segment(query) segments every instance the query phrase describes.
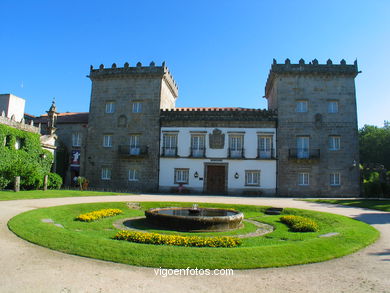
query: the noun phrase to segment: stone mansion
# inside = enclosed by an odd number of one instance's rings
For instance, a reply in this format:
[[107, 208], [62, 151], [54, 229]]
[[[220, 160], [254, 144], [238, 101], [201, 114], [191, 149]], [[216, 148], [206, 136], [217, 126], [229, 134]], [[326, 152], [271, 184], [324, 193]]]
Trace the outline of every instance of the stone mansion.
[[[287, 59], [281, 65], [274, 60], [265, 86], [265, 97], [268, 102], [268, 110], [241, 108], [176, 108], [175, 104], [178, 94], [178, 87], [165, 63], [158, 67], [153, 61], [148, 67], [139, 63], [132, 67], [126, 62], [122, 68], [113, 64], [110, 69], [101, 65], [96, 69], [91, 66], [89, 75], [92, 85], [89, 113], [56, 113], [57, 155], [57, 171], [64, 176], [66, 184], [70, 184], [75, 176], [85, 176], [93, 188], [149, 192], [187, 191], [192, 193], [297, 196], [356, 196], [360, 195], [358, 138], [355, 81], [358, 71], [357, 62], [349, 66], [343, 59], [338, 65], [329, 60], [324, 64], [319, 64], [316, 59], [308, 63], [301, 59], [298, 64], [293, 64]], [[35, 123], [46, 123], [47, 115], [35, 118]]]

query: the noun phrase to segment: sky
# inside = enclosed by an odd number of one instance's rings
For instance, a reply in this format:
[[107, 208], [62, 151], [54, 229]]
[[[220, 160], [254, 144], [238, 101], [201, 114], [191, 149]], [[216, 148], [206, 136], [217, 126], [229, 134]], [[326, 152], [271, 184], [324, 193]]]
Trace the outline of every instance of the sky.
[[97, 68], [101, 63], [109, 68], [113, 62], [122, 67], [126, 61], [133, 67], [139, 61], [146, 65], [153, 61], [158, 65], [165, 61], [179, 86], [178, 107], [233, 107], [266, 108], [268, 103], [264, 98], [264, 88], [273, 58], [282, 64], [287, 57], [295, 64], [302, 58], [308, 62], [315, 58], [324, 64], [329, 57], [336, 64], [343, 58], [351, 65], [356, 58], [362, 73], [357, 76], [356, 82], [359, 128], [366, 124], [383, 126], [384, 120], [389, 120], [390, 98], [390, 1], [386, 0], [329, 0], [325, 1], [249, 0], [145, 1], [87, 1], [39, 1], [0, 0], [0, 93], [11, 93], [27, 100], [25, 112], [35, 115], [42, 115], [48, 109], [54, 96], [59, 112], [88, 112], [92, 84], [88, 77], [90, 64]]

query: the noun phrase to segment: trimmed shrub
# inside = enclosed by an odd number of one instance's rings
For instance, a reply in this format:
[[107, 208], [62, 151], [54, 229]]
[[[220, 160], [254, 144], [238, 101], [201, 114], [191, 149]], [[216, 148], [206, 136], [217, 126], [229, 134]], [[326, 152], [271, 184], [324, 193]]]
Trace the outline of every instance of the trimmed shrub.
[[292, 231], [297, 232], [315, 232], [319, 231], [319, 229], [318, 224], [314, 221], [308, 218], [300, 216], [290, 215], [285, 215], [287, 216], [283, 216], [280, 218], [281, 222], [285, 223]]
[[48, 176], [48, 188], [51, 189], [60, 189], [62, 185], [63, 181], [61, 176], [56, 173], [49, 173]]
[[131, 231], [126, 231], [124, 230], [117, 233], [114, 237], [114, 239], [121, 240], [125, 240], [131, 242], [146, 244], [165, 245], [170, 245], [192, 247], [236, 247], [242, 244], [241, 239], [234, 237], [230, 237], [226, 236], [222, 237], [208, 237], [188, 236], [190, 237], [175, 235], [164, 235], [156, 233], [150, 233]]
[[115, 216], [119, 214], [123, 213], [122, 210], [118, 209], [103, 209], [101, 210], [95, 211], [88, 213], [82, 214], [76, 217], [75, 220], [87, 222], [95, 221], [100, 219], [103, 218]]

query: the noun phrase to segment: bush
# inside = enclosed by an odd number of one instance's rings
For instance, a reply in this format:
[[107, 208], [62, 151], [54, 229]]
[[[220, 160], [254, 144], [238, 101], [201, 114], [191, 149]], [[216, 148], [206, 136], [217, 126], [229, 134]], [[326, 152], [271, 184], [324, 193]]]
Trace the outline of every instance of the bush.
[[192, 247], [236, 247], [241, 245], [241, 239], [234, 237], [208, 237], [188, 236], [190, 237], [175, 235], [164, 235], [156, 233], [148, 233], [132, 231], [124, 231], [124, 230], [117, 233], [114, 237], [114, 239], [121, 240], [125, 240], [131, 242], [146, 244], [165, 245], [170, 245]]
[[[36, 189], [43, 186], [44, 175], [49, 172], [52, 164], [53, 158], [52, 154], [48, 151], [42, 149], [39, 134], [24, 131], [0, 124], [0, 142], [6, 141], [6, 145], [0, 143], [0, 190], [12, 186], [16, 176], [20, 176], [20, 183], [21, 189]], [[15, 145], [17, 138], [21, 143], [20, 149], [15, 149]]]
[[119, 214], [123, 213], [122, 210], [118, 209], [104, 209], [96, 211], [95, 211], [88, 213], [79, 215], [74, 219], [80, 221], [89, 222], [99, 220], [99, 219], [108, 217], [115, 216]]
[[51, 189], [60, 189], [62, 185], [63, 181], [61, 176], [55, 173], [49, 173], [48, 176], [48, 188]]
[[314, 221], [308, 218], [300, 216], [290, 215], [285, 215], [287, 216], [283, 216], [280, 218], [281, 222], [285, 223], [292, 231], [297, 232], [315, 232], [319, 231], [319, 229], [318, 224]]

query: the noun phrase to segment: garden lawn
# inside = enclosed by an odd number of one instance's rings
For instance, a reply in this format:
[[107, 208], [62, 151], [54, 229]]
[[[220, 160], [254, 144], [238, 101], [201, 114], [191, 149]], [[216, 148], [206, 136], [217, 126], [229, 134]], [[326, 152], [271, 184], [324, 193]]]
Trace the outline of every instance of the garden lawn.
[[[286, 266], [324, 261], [352, 253], [374, 242], [379, 236], [379, 232], [369, 225], [362, 222], [339, 215], [303, 210], [286, 208], [282, 213], [307, 217], [318, 223], [320, 231], [302, 233], [290, 231], [288, 227], [279, 220], [281, 216], [264, 214], [266, 207], [245, 205], [199, 204], [199, 207], [233, 208], [244, 213], [245, 217], [270, 224], [275, 228], [274, 232], [262, 236], [242, 239], [242, 246], [233, 248], [185, 247], [175, 246], [131, 243], [127, 241], [112, 239], [118, 231], [112, 224], [123, 219], [142, 216], [146, 209], [157, 207], [177, 207], [182, 206], [191, 207], [193, 203], [151, 202], [139, 203], [140, 209], [129, 208], [127, 203], [101, 203], [70, 205], [39, 209], [23, 213], [11, 219], [8, 224], [9, 228], [20, 237], [37, 244], [66, 253], [139, 266], [174, 268], [220, 268], [243, 269]], [[122, 209], [123, 214], [88, 223], [74, 220], [78, 215], [106, 208]], [[228, 231], [230, 232], [204, 233], [208, 236], [234, 236], [238, 231]], [[179, 234], [185, 236], [193, 235], [193, 233], [161, 230], [163, 234]], [[337, 236], [323, 238], [317, 236], [332, 232], [338, 232]], [[41, 219], [51, 219], [57, 224], [61, 224], [64, 228], [58, 227], [51, 223], [44, 223]], [[254, 228], [246, 224], [242, 231], [249, 232]], [[156, 231], [156, 228], [144, 227], [146, 231], [151, 230]]]
[[0, 201], [9, 200], [29, 199], [48, 198], [74, 197], [93, 196], [100, 196], [123, 195], [130, 195], [132, 194], [120, 193], [107, 192], [91, 191], [67, 190], [49, 190], [45, 191], [41, 190], [32, 190], [28, 191], [22, 191], [18, 192], [10, 191], [0, 191]]
[[348, 206], [365, 208], [369, 209], [385, 211], [386, 212], [390, 212], [390, 199], [382, 200], [360, 199], [362, 200], [348, 200], [318, 199], [314, 199], [312, 200], [303, 200], [306, 201], [315, 202], [319, 203], [323, 203], [338, 204]]

